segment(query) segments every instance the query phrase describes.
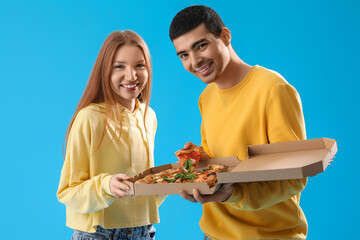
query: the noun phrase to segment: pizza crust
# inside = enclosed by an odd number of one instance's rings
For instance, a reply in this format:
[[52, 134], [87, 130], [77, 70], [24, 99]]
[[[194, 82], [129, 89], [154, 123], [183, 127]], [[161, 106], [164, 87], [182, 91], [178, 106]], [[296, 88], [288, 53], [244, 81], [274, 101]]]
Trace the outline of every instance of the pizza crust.
[[203, 151], [203, 147], [199, 146], [201, 147], [194, 145], [193, 144], [190, 148], [186, 149], [181, 149], [175, 152], [175, 156], [178, 157], [183, 154], [189, 154], [193, 152], [197, 152], [201, 154]]

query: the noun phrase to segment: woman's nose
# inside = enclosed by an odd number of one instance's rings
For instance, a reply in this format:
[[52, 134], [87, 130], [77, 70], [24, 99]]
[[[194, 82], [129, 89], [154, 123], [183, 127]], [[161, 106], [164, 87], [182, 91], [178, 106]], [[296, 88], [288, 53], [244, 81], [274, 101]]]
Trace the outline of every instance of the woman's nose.
[[128, 69], [126, 72], [126, 80], [133, 81], [137, 79], [136, 73], [135, 69]]

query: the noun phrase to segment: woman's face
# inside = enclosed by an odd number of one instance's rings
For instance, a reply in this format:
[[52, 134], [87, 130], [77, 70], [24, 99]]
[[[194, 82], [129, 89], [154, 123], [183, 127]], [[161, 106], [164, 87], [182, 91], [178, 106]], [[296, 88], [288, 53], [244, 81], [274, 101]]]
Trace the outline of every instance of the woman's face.
[[140, 48], [137, 46], [129, 44], [125, 44], [118, 49], [115, 54], [113, 63], [112, 67], [111, 80], [111, 85], [113, 90], [117, 96], [116, 100], [125, 107], [132, 111], [134, 110], [135, 100], [143, 89], [144, 89], [148, 81], [148, 69], [146, 68], [146, 64], [144, 55]]

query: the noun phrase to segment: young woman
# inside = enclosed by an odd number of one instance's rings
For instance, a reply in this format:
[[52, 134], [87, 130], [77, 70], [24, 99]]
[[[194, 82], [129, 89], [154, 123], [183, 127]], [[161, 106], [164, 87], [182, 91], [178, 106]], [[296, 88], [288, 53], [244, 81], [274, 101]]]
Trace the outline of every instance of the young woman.
[[149, 50], [143, 39], [133, 31], [117, 31], [110, 34], [105, 40], [94, 65], [87, 85], [66, 133], [66, 143], [65, 158], [57, 194], [58, 200], [66, 205], [67, 226], [74, 229], [72, 240], [89, 239], [152, 239], [155, 232], [152, 224], [159, 222], [158, 208], [164, 197], [154, 196], [130, 196], [128, 191], [129, 187], [123, 181], [134, 175], [154, 166], [153, 156], [154, 140], [157, 124], [155, 113], [149, 106], [152, 79], [151, 74], [151, 62]]

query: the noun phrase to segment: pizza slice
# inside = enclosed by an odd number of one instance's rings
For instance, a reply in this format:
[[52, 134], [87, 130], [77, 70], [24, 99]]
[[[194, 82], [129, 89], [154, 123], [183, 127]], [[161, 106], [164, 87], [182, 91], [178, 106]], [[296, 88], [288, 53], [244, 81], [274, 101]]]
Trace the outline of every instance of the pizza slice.
[[193, 171], [197, 165], [200, 159], [204, 148], [193, 145], [190, 148], [186, 149], [181, 149], [175, 152], [176, 157], [177, 157], [182, 164], [183, 168], [187, 171]]

